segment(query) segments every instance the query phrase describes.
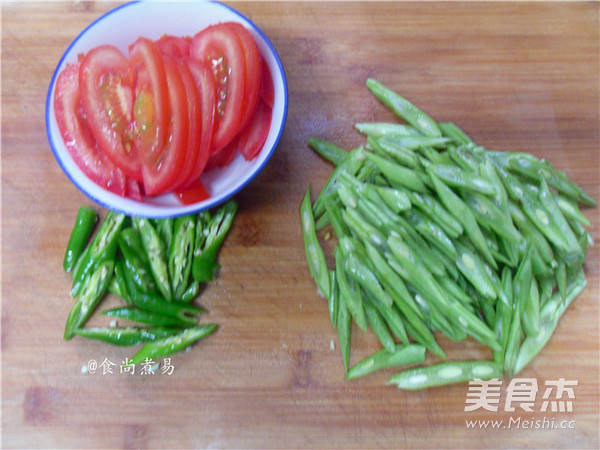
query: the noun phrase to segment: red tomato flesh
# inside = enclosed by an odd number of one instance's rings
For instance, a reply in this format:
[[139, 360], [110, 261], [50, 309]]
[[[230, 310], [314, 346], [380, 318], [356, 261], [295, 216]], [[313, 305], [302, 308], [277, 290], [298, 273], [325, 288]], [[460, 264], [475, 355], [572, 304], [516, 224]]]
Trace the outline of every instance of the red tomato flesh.
[[79, 72], [80, 62], [69, 64], [58, 76], [55, 87], [54, 106], [57, 124], [67, 150], [77, 165], [87, 177], [95, 183], [112, 192], [122, 196], [126, 195], [126, 179], [124, 174], [96, 147], [94, 139], [82, 114], [81, 110], [79, 88]]
[[191, 204], [206, 200], [211, 197], [202, 183], [198, 178], [193, 183], [186, 187], [178, 189], [175, 194], [178, 199], [185, 205]]
[[141, 166], [127, 134], [128, 127], [132, 117], [133, 93], [127, 77], [128, 67], [128, 60], [116, 47], [106, 45], [97, 47], [91, 50], [83, 57], [79, 71], [79, 80], [81, 104], [91, 131], [101, 151], [118, 167], [126, 174], [141, 181]]
[[239, 150], [246, 160], [250, 160], [257, 156], [264, 144], [269, 133], [272, 117], [272, 110], [262, 100], [259, 104], [255, 114], [251, 123], [242, 133], [239, 140]]
[[136, 99], [133, 110], [135, 124], [134, 141], [139, 157], [144, 163], [155, 163], [161, 155], [167, 142], [169, 127], [169, 106], [168, 89], [164, 65], [158, 46], [151, 40], [144, 38], [140, 38], [129, 47], [129, 74], [135, 89]]
[[274, 86], [272, 76], [269, 68], [264, 58], [261, 58], [263, 67], [262, 74], [262, 85], [261, 98], [269, 108], [273, 109], [274, 97]]
[[244, 58], [243, 48], [238, 35], [228, 24], [224, 23], [210, 26], [201, 31], [193, 37], [190, 49], [190, 56], [201, 61], [208, 63], [213, 71], [217, 86], [217, 121], [213, 138], [212, 150], [215, 151], [223, 148], [238, 134], [242, 117], [242, 111], [240, 106], [243, 102], [246, 76], [246, 64]]

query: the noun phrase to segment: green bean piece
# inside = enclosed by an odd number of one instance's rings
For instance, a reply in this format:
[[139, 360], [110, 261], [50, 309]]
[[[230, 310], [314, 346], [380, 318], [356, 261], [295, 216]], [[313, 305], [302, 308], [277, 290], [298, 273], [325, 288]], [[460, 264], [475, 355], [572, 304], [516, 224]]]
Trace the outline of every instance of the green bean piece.
[[149, 261], [151, 271], [157, 287], [164, 298], [170, 302], [173, 298], [172, 290], [170, 284], [167, 263], [167, 255], [165, 245], [150, 220], [142, 218], [133, 218], [134, 224], [139, 233], [142, 244]]
[[85, 258], [78, 264], [78, 268], [73, 277], [73, 285], [71, 291], [71, 296], [75, 297], [79, 296], [85, 278], [98, 267], [108, 260], [114, 260], [117, 248], [117, 240], [121, 229], [125, 221], [126, 216], [121, 213], [117, 213], [111, 210], [107, 214], [105, 218], [102, 222], [88, 249], [85, 253]]
[[348, 372], [350, 351], [351, 335], [351, 322], [352, 318], [348, 310], [344, 296], [340, 295], [339, 299], [337, 323], [337, 327], [339, 344], [345, 370], [345, 374]]
[[83, 327], [103, 297], [107, 289], [114, 270], [114, 261], [108, 260], [100, 263], [92, 272], [87, 275], [82, 284], [80, 294], [67, 319], [64, 335], [64, 339], [68, 340], [73, 337], [75, 329]]
[[502, 369], [500, 365], [492, 361], [467, 361], [463, 362], [444, 362], [429, 366], [415, 368], [406, 370], [394, 375], [387, 380], [386, 384], [396, 384], [400, 389], [410, 390], [414, 390], [445, 385], [469, 381], [477, 379], [484, 380], [502, 377]]
[[220, 267], [216, 260], [217, 255], [226, 236], [233, 222], [236, 213], [238, 209], [238, 203], [234, 200], [230, 200], [215, 212], [207, 227], [206, 239], [199, 245], [195, 242], [192, 263], [192, 274], [194, 279], [200, 283], [213, 280], [218, 272]]
[[373, 301], [372, 295], [369, 295], [373, 304], [393, 334], [405, 344], [409, 344], [409, 340], [401, 313], [394, 305], [387, 307], [376, 301]]
[[340, 164], [344, 159], [348, 153], [347, 151], [327, 141], [314, 137], [309, 137], [308, 142], [309, 146], [317, 153], [325, 159], [330, 162], [336, 166]]
[[449, 141], [449, 139], [444, 137], [435, 137], [419, 135], [410, 135], [406, 136], [398, 135], [390, 135], [382, 138], [387, 144], [391, 144], [398, 148], [402, 148], [410, 150], [417, 150], [421, 151], [432, 150], [439, 158], [439, 153], [431, 148], [434, 147], [443, 148]]
[[463, 144], [468, 144], [473, 142], [469, 136], [462, 130], [458, 126], [453, 123], [449, 122], [445, 122], [437, 124], [442, 134], [442, 136], [450, 138], [453, 141], [458, 145]]
[[363, 242], [369, 242], [376, 246], [379, 250], [385, 250], [387, 247], [385, 236], [383, 233], [373, 226], [362, 217], [360, 213], [355, 210], [347, 208], [342, 211], [342, 218], [344, 222], [352, 232], [356, 234]]
[[539, 289], [537, 281], [535, 277], [532, 277], [530, 289], [521, 313], [522, 326], [525, 335], [535, 335], [539, 334], [540, 306]]
[[196, 217], [193, 215], [178, 217], [174, 222], [172, 243], [168, 259], [168, 271], [171, 284], [171, 291], [176, 300], [181, 300], [184, 293], [187, 288], [191, 270], [194, 248]]
[[397, 214], [403, 211], [405, 211], [411, 208], [411, 202], [409, 196], [403, 191], [398, 190], [390, 187], [384, 186], [379, 186], [375, 188], [377, 193], [386, 205], [393, 211]]
[[393, 352], [383, 349], [363, 359], [351, 368], [347, 374], [347, 379], [355, 379], [385, 368], [401, 366], [401, 365], [418, 364], [424, 363], [426, 358], [425, 354], [426, 350], [424, 346], [416, 344], [410, 344], [406, 345], [396, 345]]
[[330, 316], [330, 320], [335, 329], [337, 325], [337, 321], [339, 305], [339, 285], [337, 281], [336, 270], [329, 270], [330, 288], [330, 294], [328, 297], [328, 309]]
[[565, 256], [567, 265], [582, 264], [585, 258], [585, 256], [572, 230], [555, 201], [553, 195], [549, 189], [545, 179], [542, 178], [540, 185], [539, 200], [549, 213], [553, 223], [564, 237], [568, 246], [568, 248]]
[[391, 109], [396, 114], [405, 120], [417, 130], [426, 136], [440, 137], [442, 134], [437, 125], [430, 117], [410, 102], [376, 80], [369, 78], [366, 82], [367, 87], [376, 98]]
[[388, 136], [378, 139], [369, 136], [368, 141], [369, 145], [375, 152], [384, 157], [388, 157], [392, 159], [396, 162], [411, 169], [417, 169], [419, 164], [417, 154], [412, 150], [401, 145], [396, 138], [396, 136]]
[[410, 210], [405, 215], [408, 222], [433, 246], [440, 250], [443, 254], [452, 259], [456, 258], [456, 249], [451, 239], [438, 224], [430, 220], [416, 210]]
[[382, 173], [390, 182], [393, 187], [397, 185], [408, 189], [412, 191], [416, 191], [422, 193], [427, 193], [428, 189], [416, 172], [410, 169], [400, 165], [386, 158], [382, 157], [370, 152], [366, 153], [368, 159], [373, 162]]
[[346, 257], [344, 269], [362, 288], [372, 294], [375, 301], [386, 307], [390, 307], [393, 302], [392, 298], [385, 292], [376, 276], [370, 268], [368, 263], [365, 259], [361, 260], [356, 253], [351, 253]]
[[366, 159], [366, 155], [363, 147], [350, 151], [345, 158], [335, 169], [322, 190], [316, 199], [313, 205], [313, 211], [314, 217], [320, 217], [325, 211], [325, 204], [328, 198], [337, 193], [337, 178], [341, 172], [347, 172], [352, 175], [356, 175], [364, 164]]
[[373, 304], [365, 300], [364, 304], [364, 308], [367, 320], [372, 330], [386, 350], [393, 352], [396, 344], [383, 318]]
[[162, 218], [156, 220], [155, 225], [156, 230], [165, 246], [165, 251], [168, 256], [171, 250], [171, 245], [173, 237], [174, 231], [174, 219], [170, 218]]
[[342, 217], [341, 207], [337, 203], [332, 201], [328, 201], [325, 206], [326, 210], [326, 214], [329, 218], [329, 220], [333, 228], [335, 233], [338, 237], [346, 235], [350, 233]]
[[433, 182], [440, 199], [445, 206], [447, 210], [451, 212], [464, 228], [465, 233], [469, 236], [474, 245], [488, 263], [495, 269], [497, 269], [496, 263], [489, 249], [489, 248], [473, 214], [463, 200], [459, 197], [435, 175], [432, 171], [428, 171], [429, 175]]
[[[119, 246], [124, 262], [122, 269], [128, 272], [130, 276], [138, 288], [144, 292], [149, 293], [155, 291], [157, 286], [152, 274], [149, 265], [143, 260], [147, 260], [147, 258], [142, 258], [138, 252], [129, 244], [127, 239], [121, 234], [118, 240]], [[141, 253], [145, 255], [145, 252]]]
[[556, 194], [552, 194], [557, 205], [563, 214], [566, 218], [574, 220], [586, 226], [591, 227], [592, 225], [591, 223], [578, 207], [576, 203], [562, 196]]
[[561, 297], [565, 302], [567, 294], [567, 270], [565, 262], [562, 260], [558, 261], [558, 266], [556, 270], [556, 283], [558, 287], [558, 291]]
[[177, 329], [159, 328], [136, 328], [132, 327], [118, 328], [101, 328], [95, 327], [93, 328], [82, 328], [74, 330], [74, 334], [91, 339], [100, 340], [116, 346], [132, 346], [142, 344], [148, 342], [156, 341], [180, 332], [181, 330]]
[[513, 202], [509, 202], [509, 209], [514, 222], [528, 242], [531, 242], [544, 262], [547, 264], [555, 263], [555, 256], [551, 247], [546, 238], [528, 219], [517, 205]]
[[200, 288], [200, 283], [194, 280], [192, 280], [189, 284], [187, 288], [183, 293], [181, 297], [181, 301], [184, 303], [189, 303], [195, 299], [198, 296]]
[[335, 273], [339, 291], [339, 302], [343, 302], [351, 316], [359, 327], [366, 332], [367, 330], [367, 319], [365, 315], [363, 298], [359, 288], [352, 281], [347, 278], [346, 271], [346, 259], [340, 247], [336, 246], [334, 249], [334, 255], [336, 263]]
[[198, 341], [214, 333], [218, 328], [218, 324], [207, 324], [205, 325], [200, 325], [185, 329], [176, 334], [172, 335], [147, 343], [133, 356], [129, 362], [130, 365], [136, 365], [151, 360], [158, 359], [183, 350]]
[[494, 185], [485, 179], [478, 176], [472, 173], [451, 165], [433, 164], [426, 169], [432, 172], [446, 184], [451, 187], [463, 189], [487, 195], [493, 195], [496, 193], [496, 189]]
[[438, 224], [446, 233], [450, 238], [456, 238], [463, 233], [463, 227], [460, 222], [456, 220], [452, 214], [440, 203], [432, 196], [428, 195], [421, 195], [413, 191], [409, 196], [411, 203], [416, 206], [431, 220]]
[[515, 362], [513, 366], [513, 374], [517, 374], [522, 371], [545, 346], [551, 337], [556, 327], [559, 320], [570, 305], [581, 293], [587, 284], [583, 271], [580, 269], [572, 280], [570, 280], [567, 290], [566, 302], [563, 300], [558, 292], [554, 293], [550, 299], [545, 303], [540, 313], [540, 331], [535, 335], [528, 335], [522, 344]]
[[473, 146], [464, 144], [457, 146], [448, 145], [447, 152], [451, 161], [464, 170], [473, 172], [474, 173], [479, 173], [481, 166], [485, 160], [473, 152]]
[[307, 191], [301, 204], [300, 211], [302, 227], [302, 231], [305, 249], [306, 257], [310, 273], [322, 295], [326, 298], [330, 295], [330, 288], [328, 271], [324, 253], [318, 241], [314, 224], [313, 214], [310, 202], [310, 187]]
[[524, 238], [515, 227], [510, 216], [506, 214], [489, 199], [483, 195], [475, 193], [465, 193], [463, 197], [466, 204], [470, 206], [478, 222], [482, 227], [493, 231], [498, 235], [518, 244]]
[[63, 260], [63, 268], [65, 272], [69, 272], [73, 269], [82, 253], [86, 247], [87, 242], [98, 217], [97, 212], [89, 207], [82, 204], [78, 211], [73, 229], [72, 229]]
[[420, 133], [413, 127], [409, 125], [393, 123], [374, 122], [370, 123], [356, 123], [355, 127], [357, 131], [364, 135], [378, 138], [389, 135], [409, 136], [412, 135], [420, 135]]
[[456, 265], [464, 277], [471, 282], [471, 283], [480, 294], [485, 298], [494, 301], [497, 297], [497, 292], [494, 286], [493, 282], [485, 268], [484, 264], [476, 253], [472, 252], [465, 246], [457, 242], [455, 246], [457, 250], [456, 260]]
[[504, 371], [508, 373], [510, 377], [514, 375], [516, 362], [521, 344], [523, 339], [523, 335], [521, 315], [521, 305], [515, 297], [515, 304], [514, 305], [510, 328], [506, 344], [504, 358]]
[[183, 321], [172, 316], [163, 315], [157, 312], [145, 310], [134, 307], [120, 307], [104, 311], [103, 310], [102, 314], [109, 317], [121, 318], [133, 322], [160, 327], [186, 327], [190, 325], [189, 321]]

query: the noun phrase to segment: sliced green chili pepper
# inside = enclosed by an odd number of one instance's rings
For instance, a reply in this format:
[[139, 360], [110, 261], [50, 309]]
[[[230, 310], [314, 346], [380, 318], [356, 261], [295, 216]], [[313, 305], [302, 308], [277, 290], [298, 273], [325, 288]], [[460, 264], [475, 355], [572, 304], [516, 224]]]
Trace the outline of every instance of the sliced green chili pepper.
[[147, 293], [153, 292], [156, 288], [156, 284], [150, 269], [148, 265], [143, 261], [148, 258], [141, 258], [141, 254], [145, 255], [144, 251], [141, 253], [132, 247], [126, 238], [121, 234], [118, 241], [120, 250], [123, 257], [124, 264], [123, 264], [122, 269], [128, 272], [131, 278], [139, 289]]
[[174, 219], [170, 218], [162, 218], [156, 220], [155, 224], [155, 228], [164, 244], [166, 255], [170, 254], [174, 230]]
[[193, 259], [196, 218], [192, 215], [187, 216], [179, 217], [174, 221], [174, 230], [168, 262], [168, 270], [171, 282], [171, 288], [175, 299], [180, 300], [184, 293], [187, 287]]
[[64, 257], [63, 264], [63, 268], [65, 272], [70, 272], [74, 267], [85, 248], [93, 228], [97, 220], [98, 215], [96, 211], [87, 206], [83, 205], [78, 211], [76, 218], [75, 224], [71, 232]]
[[149, 261], [151, 270], [158, 289], [166, 300], [171, 301], [173, 297], [169, 279], [167, 263], [167, 255], [165, 245], [150, 220], [142, 218], [133, 218], [134, 224], [139, 233], [142, 244]]
[[181, 297], [181, 301], [185, 303], [189, 303], [195, 299], [198, 296], [200, 288], [200, 283], [196, 282], [198, 281], [192, 280], [194, 281], [191, 281], [187, 288], [184, 292]]
[[190, 325], [190, 322], [181, 320], [170, 315], [163, 315], [159, 313], [134, 307], [120, 307], [104, 311], [102, 314], [106, 316], [120, 318], [143, 324], [151, 325], [157, 327], [186, 327]]
[[155, 328], [141, 328], [127, 327], [125, 328], [82, 328], [73, 330], [75, 334], [86, 338], [94, 339], [103, 341], [113, 345], [122, 346], [132, 346], [142, 344], [148, 342], [156, 341], [181, 332], [181, 329]]
[[204, 338], [214, 333], [219, 326], [215, 324], [208, 324], [206, 325], [200, 325], [188, 328], [173, 335], [147, 343], [130, 359], [129, 364], [134, 366], [143, 362], [160, 358], [181, 351], [185, 349], [199, 340]]
[[230, 200], [215, 213], [207, 227], [208, 229], [205, 242], [195, 246], [192, 263], [192, 270], [193, 278], [200, 283], [213, 280], [220, 267], [216, 261], [217, 254], [233, 222], [233, 220], [238, 208], [238, 204], [234, 200]]
[[87, 275], [82, 284], [81, 292], [67, 319], [63, 338], [67, 340], [73, 338], [74, 330], [81, 327], [85, 324], [104, 295], [107, 289], [114, 271], [114, 261], [108, 260], [100, 263], [91, 273]]

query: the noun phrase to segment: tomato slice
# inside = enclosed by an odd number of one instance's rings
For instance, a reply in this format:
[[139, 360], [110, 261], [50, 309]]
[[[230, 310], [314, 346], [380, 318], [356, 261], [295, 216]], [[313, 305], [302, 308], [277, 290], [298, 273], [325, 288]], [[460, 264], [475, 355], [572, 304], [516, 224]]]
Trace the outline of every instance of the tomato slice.
[[167, 80], [163, 60], [159, 49], [155, 42], [140, 36], [129, 48], [129, 75], [135, 88], [135, 101], [133, 109], [133, 118], [135, 123], [134, 132], [134, 143], [138, 154], [141, 161], [150, 164], [154, 163], [159, 159], [167, 141], [169, 130], [169, 104]]
[[156, 41], [157, 46], [163, 54], [167, 54], [173, 57], [178, 58], [185, 58], [189, 56], [189, 50], [191, 39], [190, 37], [181, 37], [169, 35], [164, 35]]
[[213, 71], [217, 86], [217, 120], [212, 147], [213, 151], [222, 149], [239, 133], [242, 114], [246, 75], [246, 66], [243, 48], [240, 38], [233, 28], [226, 23], [220, 23], [206, 28], [195, 35], [192, 40], [190, 48], [191, 57], [208, 63]]
[[246, 160], [250, 160], [257, 156], [264, 144], [269, 133], [272, 117], [272, 109], [261, 100], [259, 104], [253, 119], [249, 126], [244, 130], [240, 136], [239, 143], [239, 150]]
[[56, 82], [54, 100], [54, 108], [58, 127], [67, 149], [74, 161], [86, 176], [95, 183], [112, 192], [122, 196], [126, 196], [126, 178], [122, 171], [115, 166], [96, 146], [90, 130], [82, 114], [80, 101], [79, 86], [79, 77], [80, 61], [69, 65], [59, 74]]
[[246, 79], [242, 109], [242, 117], [240, 123], [240, 130], [245, 128], [251, 120], [256, 110], [261, 93], [262, 77], [262, 73], [263, 67], [261, 61], [261, 56], [255, 41], [251, 34], [242, 24], [235, 22], [231, 22], [227, 25], [232, 28], [238, 35], [242, 44], [246, 70]]
[[164, 112], [170, 114], [170, 126], [167, 131], [168, 139], [166, 144], [158, 159], [153, 163], [146, 163], [142, 164], [143, 183], [146, 194], [151, 196], [173, 191], [174, 187], [177, 183], [185, 162], [189, 135], [189, 117], [185, 86], [175, 60], [164, 54], [163, 59], [169, 95], [169, 110]]
[[200, 148], [201, 136], [201, 107], [198, 92], [194, 78], [185, 62], [179, 60], [175, 60], [185, 89], [185, 95], [187, 99], [188, 123], [188, 141], [184, 164], [176, 185], [181, 186], [187, 184], [190, 180], [190, 178], [196, 167]]
[[82, 107], [91, 131], [101, 151], [118, 167], [127, 175], [139, 180], [141, 179], [141, 167], [131, 141], [127, 136], [128, 127], [132, 119], [133, 94], [128, 78], [128, 60], [115, 46], [103, 45], [90, 50], [82, 59], [79, 74], [80, 95]]
[[188, 183], [191, 183], [199, 178], [206, 166], [211, 148], [215, 124], [216, 114], [216, 98], [217, 92], [215, 80], [211, 70], [204, 64], [194, 59], [189, 58], [185, 61], [195, 81], [200, 103], [201, 123], [201, 139], [199, 144], [198, 155], [195, 167], [190, 176]]
[[272, 76], [269, 68], [264, 58], [261, 58], [263, 67], [262, 74], [262, 83], [261, 98], [269, 108], [273, 109], [274, 99], [274, 86]]
[[138, 181], [131, 178], [127, 178], [126, 183], [126, 196], [134, 200], [142, 201], [142, 189]]
[[223, 148], [211, 153], [210, 153], [205, 170], [205, 171], [209, 171], [217, 168], [221, 168], [226, 166], [231, 163], [238, 149], [238, 135], [232, 141]]
[[196, 179], [193, 183], [186, 187], [176, 191], [176, 196], [182, 203], [186, 205], [199, 202], [210, 198], [210, 195], [202, 183], [200, 179]]

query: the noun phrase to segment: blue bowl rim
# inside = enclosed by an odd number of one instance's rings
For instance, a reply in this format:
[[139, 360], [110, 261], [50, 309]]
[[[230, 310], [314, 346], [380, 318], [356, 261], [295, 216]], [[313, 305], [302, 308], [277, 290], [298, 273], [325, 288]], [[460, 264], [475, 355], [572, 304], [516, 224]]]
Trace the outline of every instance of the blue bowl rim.
[[[274, 56], [281, 74], [283, 83], [284, 101], [282, 123], [273, 145], [264, 161], [254, 169], [252, 174], [242, 183], [225, 196], [209, 200], [201, 206], [194, 207], [193, 205], [177, 213], [168, 212], [161, 214], [143, 215], [149, 218], [173, 218], [189, 214], [197, 213], [217, 206], [226, 202], [238, 193], [252, 181], [264, 168], [272, 156], [279, 143], [285, 127], [287, 117], [289, 97], [287, 81], [284, 68], [278, 53], [270, 40], [256, 24], [247, 17], [230, 6], [214, 0], [206, 0], [206, 3], [212, 3], [217, 4], [229, 10], [247, 22], [261, 37], [267, 45]], [[132, 216], [131, 212], [116, 208], [93, 195], [76, 182], [64, 165], [62, 160], [59, 156], [52, 138], [50, 110], [53, 99], [52, 92], [64, 61], [71, 49], [87, 31], [108, 16], [127, 7], [140, 3], [147, 3], [142, 0], [136, 0], [119, 6], [105, 13], [92, 22], [80, 32], [76, 38], [72, 41], [64, 52], [55, 69], [50, 82], [46, 98], [45, 109], [46, 131], [49, 143], [56, 160], [63, 171], [74, 185], [83, 193], [94, 202], [107, 209]]]

